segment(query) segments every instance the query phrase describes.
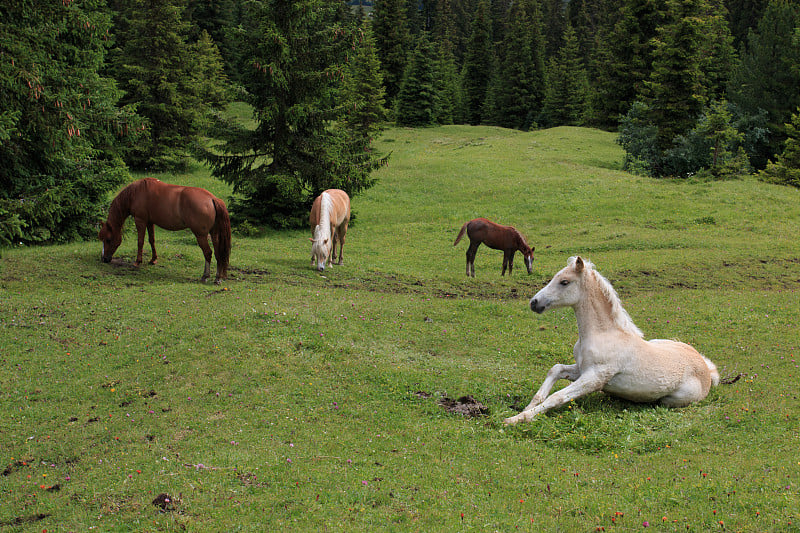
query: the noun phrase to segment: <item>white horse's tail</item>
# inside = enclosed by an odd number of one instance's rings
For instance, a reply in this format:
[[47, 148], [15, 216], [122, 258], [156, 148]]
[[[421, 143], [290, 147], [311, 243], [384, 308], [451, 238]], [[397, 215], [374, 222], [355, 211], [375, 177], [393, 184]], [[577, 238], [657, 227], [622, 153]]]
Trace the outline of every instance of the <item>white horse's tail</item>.
[[708, 367], [711, 375], [712, 386], [717, 386], [720, 382], [720, 376], [717, 368], [715, 364], [711, 360], [704, 356], [702, 356]]

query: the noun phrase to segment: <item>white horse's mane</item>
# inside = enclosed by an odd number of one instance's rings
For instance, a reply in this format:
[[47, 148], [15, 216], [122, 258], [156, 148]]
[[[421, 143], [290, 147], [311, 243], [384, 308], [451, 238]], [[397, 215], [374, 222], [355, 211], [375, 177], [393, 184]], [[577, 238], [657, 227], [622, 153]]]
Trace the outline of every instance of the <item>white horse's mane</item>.
[[[640, 329], [634, 323], [628, 313], [622, 306], [620, 298], [609, 281], [596, 270], [593, 264], [585, 258], [581, 258], [584, 264], [584, 268], [592, 273], [599, 286], [603, 295], [607, 298], [611, 305], [611, 314], [613, 322], [621, 329], [642, 338], [645, 336]], [[578, 256], [569, 258], [569, 265], [574, 267]]]

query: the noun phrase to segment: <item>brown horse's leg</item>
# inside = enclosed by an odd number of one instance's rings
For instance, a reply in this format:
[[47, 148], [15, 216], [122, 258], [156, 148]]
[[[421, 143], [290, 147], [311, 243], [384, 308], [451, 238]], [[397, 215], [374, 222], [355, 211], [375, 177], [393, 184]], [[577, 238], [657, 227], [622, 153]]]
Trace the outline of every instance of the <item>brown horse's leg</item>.
[[471, 241], [468, 249], [466, 253], [467, 267], [467, 276], [475, 277], [475, 273], [474, 262], [476, 255], [477, 250], [480, 244], [479, 242]]
[[210, 268], [212, 253], [208, 240], [208, 234], [195, 234], [198, 245], [202, 250], [205, 261], [204, 272], [201, 278], [201, 281], [206, 281], [210, 276]]
[[149, 262], [151, 264], [156, 264], [157, 260], [157, 254], [155, 246], [154, 231], [154, 224], [150, 222], [147, 226], [148, 237], [151, 248], [152, 254], [151, 258]]
[[143, 221], [135, 220], [135, 223], [137, 231], [137, 246], [138, 244], [137, 252], [137, 256], [133, 266], [139, 267], [143, 259], [143, 249], [145, 233], [146, 229], [146, 225]]

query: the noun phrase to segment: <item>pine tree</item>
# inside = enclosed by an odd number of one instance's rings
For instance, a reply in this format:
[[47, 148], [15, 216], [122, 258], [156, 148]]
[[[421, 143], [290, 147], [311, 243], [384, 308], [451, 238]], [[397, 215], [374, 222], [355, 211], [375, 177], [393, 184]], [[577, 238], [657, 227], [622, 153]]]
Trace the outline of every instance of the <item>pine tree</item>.
[[707, 87], [702, 86], [701, 55], [703, 42], [702, 27], [703, 0], [668, 0], [667, 7], [669, 18], [658, 30], [654, 48], [652, 68], [649, 78], [645, 83], [644, 97], [649, 107], [652, 121], [659, 129], [658, 144], [660, 149], [667, 150], [678, 136], [686, 134], [694, 125], [708, 97]]
[[120, 94], [113, 81], [100, 75], [108, 45], [110, 21], [100, 0], [86, 0], [82, 2], [32, 0], [27, 2], [6, 2], [0, 10], [0, 192], [0, 244], [15, 242], [62, 242], [96, 235], [95, 223], [102, 218], [107, 194], [130, 177], [119, 155], [121, 141], [139, 133], [140, 122], [130, 109], [116, 107]]
[[344, 108], [344, 120], [350, 130], [362, 133], [365, 143], [366, 150], [372, 140], [382, 129], [382, 123], [387, 117], [387, 111], [385, 107], [385, 90], [383, 85], [376, 45], [371, 25], [367, 19], [363, 19], [351, 38], [352, 44], [346, 61], [345, 76], [341, 97]]
[[422, 33], [419, 38], [408, 65], [406, 73], [397, 98], [395, 113], [395, 119], [398, 125], [415, 127], [432, 125], [436, 120], [437, 114], [438, 96], [436, 92], [438, 73], [435, 69], [434, 49], [426, 33]]
[[730, 100], [735, 103], [748, 115], [756, 115], [762, 109], [766, 111], [770, 136], [769, 142], [763, 145], [757, 153], [751, 155], [751, 160], [756, 168], [762, 168], [779, 150], [786, 137], [785, 124], [790, 123], [791, 116], [800, 104], [800, 48], [796, 29], [800, 26], [800, 7], [797, 2], [789, 0], [771, 0], [758, 24], [757, 29], [749, 34], [746, 49], [741, 58], [741, 63], [732, 76], [730, 91]]
[[[120, 24], [116, 37], [119, 47], [114, 56], [113, 72], [125, 94], [122, 103], [136, 105], [139, 114], [148, 119], [147, 137], [142, 139], [125, 159], [132, 168], [154, 170], [181, 170], [185, 168], [207, 122], [207, 115], [214, 107], [218, 108], [225, 101], [219, 88], [209, 88], [210, 82], [224, 83], [223, 66], [219, 53], [208, 38], [194, 47], [185, 40], [190, 28], [183, 17], [183, 0], [131, 0], [119, 2], [120, 16], [124, 22]], [[202, 96], [209, 96], [212, 92], [219, 96], [215, 102], [205, 102]]]
[[588, 95], [588, 83], [586, 71], [584, 66], [577, 37], [572, 27], [568, 23], [564, 35], [564, 43], [560, 49], [557, 56], [550, 59], [547, 77], [547, 86], [541, 121], [543, 126], [548, 127], [560, 125], [582, 125], [587, 115]]
[[489, 14], [489, 0], [479, 0], [472, 23], [472, 30], [465, 55], [462, 73], [462, 83], [464, 98], [464, 114], [466, 122], [473, 125], [481, 123], [485, 103], [490, 81], [492, 77], [491, 72], [494, 61], [494, 49], [491, 31], [491, 22]]
[[663, 20], [660, 3], [655, 0], [624, 0], [615, 19], [599, 30], [597, 51], [592, 69], [596, 76], [593, 82], [593, 95], [591, 105], [593, 112], [593, 121], [602, 127], [612, 129], [616, 127], [620, 119], [626, 115], [634, 101], [641, 97], [645, 81], [649, 75], [653, 59], [653, 44], [656, 33]]
[[494, 83], [494, 97], [495, 109], [493, 114], [494, 122], [500, 126], [519, 129], [528, 129], [534, 124], [535, 118], [541, 110], [544, 74], [535, 60], [533, 47], [537, 42], [541, 43], [541, 36], [538, 19], [532, 20], [528, 12], [528, 2], [518, 1], [511, 6], [504, 40], [499, 47], [501, 56]]
[[226, 136], [226, 143], [216, 148], [223, 154], [208, 152], [206, 156], [214, 175], [232, 185], [237, 198], [230, 205], [234, 219], [267, 224], [278, 227], [301, 226], [307, 223], [308, 212], [313, 198], [328, 188], [343, 188], [351, 197], [375, 183], [369, 174], [386, 160], [364, 147], [364, 139], [343, 116], [346, 109], [360, 103], [344, 99], [345, 106], [335, 104], [341, 100], [347, 54], [351, 52], [357, 30], [334, 23], [338, 6], [327, 0], [269, 0], [248, 5], [247, 24], [238, 36], [248, 65], [242, 68], [246, 101], [254, 108], [255, 129], [231, 129]]
[[787, 136], [785, 143], [783, 152], [777, 156], [776, 161], [771, 161], [759, 175], [760, 178], [769, 182], [800, 187], [800, 112], [792, 115], [791, 122], [786, 124], [785, 129]]
[[390, 107], [398, 93], [402, 82], [408, 59], [408, 52], [412, 47], [412, 42], [406, 14], [406, 0], [375, 0], [373, 15], [373, 28], [382, 69], [387, 102]]

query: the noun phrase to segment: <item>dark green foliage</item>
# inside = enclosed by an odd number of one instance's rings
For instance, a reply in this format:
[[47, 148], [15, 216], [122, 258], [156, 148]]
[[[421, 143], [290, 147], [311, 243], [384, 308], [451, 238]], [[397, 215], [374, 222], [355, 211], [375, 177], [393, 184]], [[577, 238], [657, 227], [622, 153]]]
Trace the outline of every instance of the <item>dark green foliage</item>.
[[370, 23], [364, 19], [352, 35], [353, 43], [347, 55], [344, 81], [341, 96], [344, 109], [344, 120], [349, 128], [363, 135], [367, 145], [382, 128], [382, 122], [386, 120], [385, 94], [375, 40]]
[[[239, 35], [246, 64], [241, 68], [246, 100], [253, 108], [257, 124], [254, 130], [231, 127], [225, 134], [225, 143], [215, 148], [222, 153], [207, 153], [214, 175], [232, 185], [236, 198], [230, 205], [235, 221], [247, 220], [279, 227], [305, 225], [312, 199], [327, 188], [341, 188], [353, 196], [374, 183], [369, 173], [385, 161], [368, 149], [367, 137], [345, 118], [345, 108], [359, 105], [354, 92], [341, 91], [348, 76], [346, 65], [348, 54], [365, 43], [357, 28], [336, 23], [339, 4], [328, 0], [273, 0], [248, 4], [247, 23]], [[344, 105], [336, 105], [342, 94]]]
[[490, 4], [488, 0], [479, 0], [476, 9], [472, 23], [472, 30], [465, 54], [462, 72], [462, 83], [464, 98], [464, 117], [468, 124], [481, 124], [484, 112], [484, 106], [492, 74], [492, 66], [494, 62], [494, 49], [491, 31], [491, 24], [489, 8]]
[[0, 244], [15, 242], [62, 242], [96, 235], [96, 223], [105, 216], [103, 209], [107, 193], [129, 177], [119, 154], [119, 140], [134, 137], [140, 123], [129, 108], [116, 108], [119, 93], [113, 81], [98, 75], [105, 56], [110, 24], [108, 16], [102, 12], [103, 3], [99, 0], [50, 2], [38, 1], [4, 3], [0, 10], [0, 166]]
[[406, 0], [376, 0], [373, 13], [373, 26], [386, 92], [386, 97], [391, 106], [400, 89], [408, 59], [407, 54], [413, 47], [406, 14]]
[[763, 168], [768, 160], [779, 151], [786, 137], [785, 124], [790, 122], [792, 114], [800, 104], [800, 46], [797, 29], [800, 24], [800, 7], [797, 2], [786, 0], [771, 0], [755, 30], [749, 34], [746, 49], [741, 58], [741, 63], [732, 76], [729, 98], [739, 106], [744, 114], [755, 115], [760, 110], [766, 111], [770, 136], [769, 143], [764, 145], [760, 151], [750, 155], [754, 167]]
[[560, 125], [583, 125], [588, 114], [589, 90], [587, 75], [579, 48], [577, 39], [572, 27], [568, 25], [564, 38], [564, 42], [557, 56], [551, 59], [548, 66], [548, 82], [544, 104], [540, 121], [542, 126], [548, 127]]
[[207, 128], [210, 112], [221, 108], [227, 100], [224, 88], [226, 83], [221, 56], [206, 32], [201, 33], [196, 44], [187, 43], [189, 27], [183, 16], [183, 0], [127, 0], [119, 3], [119, 23], [116, 37], [118, 48], [115, 52], [112, 69], [120, 87], [126, 92], [121, 102], [137, 106], [137, 112], [148, 120], [147, 134], [125, 158], [132, 168], [147, 170], [170, 171], [185, 169], [190, 157], [195, 151], [200, 137]]
[[701, 18], [703, 7], [703, 0], [671, 0], [667, 1], [668, 19], [658, 30], [654, 45], [652, 66], [649, 78], [645, 83], [644, 98], [649, 107], [650, 119], [658, 128], [658, 148], [666, 151], [678, 136], [686, 134], [693, 126], [707, 100], [708, 89], [702, 85], [701, 64], [701, 44], [703, 40]]
[[737, 49], [746, 42], [749, 31], [755, 27], [761, 18], [769, 0], [725, 0], [728, 24], [732, 35], [734, 39], [734, 47]]
[[420, 37], [408, 64], [407, 70], [396, 101], [395, 114], [396, 124], [404, 126], [428, 126], [435, 123], [437, 115], [437, 106], [438, 96], [436, 92], [436, 81], [439, 77], [436, 68], [434, 49], [427, 35], [423, 33]]
[[596, 77], [593, 81], [593, 94], [591, 106], [594, 112], [593, 121], [602, 127], [613, 129], [642, 93], [645, 81], [650, 73], [653, 57], [653, 40], [663, 19], [660, 3], [654, 0], [624, 0], [619, 10], [606, 26], [602, 27], [598, 32], [598, 42], [593, 69], [596, 73]]
[[513, 4], [509, 12], [508, 23], [504, 39], [499, 48], [499, 64], [492, 88], [493, 100], [492, 121], [500, 126], [521, 129], [528, 129], [535, 125], [535, 121], [541, 110], [544, 98], [545, 76], [543, 57], [544, 49], [538, 2], [518, 1]]
[[787, 137], [783, 152], [777, 157], [775, 161], [771, 161], [767, 166], [758, 176], [763, 180], [784, 185], [790, 185], [796, 187], [800, 187], [800, 113], [794, 113], [790, 123], [786, 124], [786, 129]]
[[655, 177], [677, 177], [684, 178], [697, 175], [714, 179], [722, 179], [741, 176], [749, 171], [749, 165], [743, 147], [745, 136], [736, 128], [729, 105], [724, 101], [716, 101], [703, 111], [695, 126], [688, 132], [675, 138], [668, 149], [659, 149], [658, 144], [658, 127], [651, 119], [652, 114], [645, 103], [636, 102], [621, 122], [618, 141], [626, 151], [624, 166], [626, 170]]

